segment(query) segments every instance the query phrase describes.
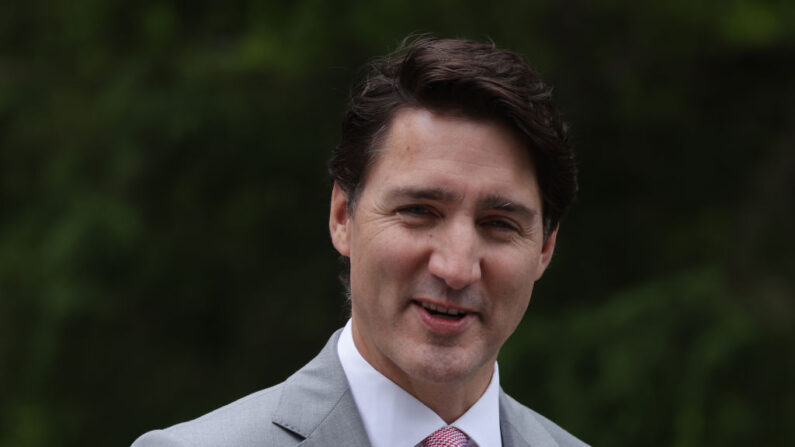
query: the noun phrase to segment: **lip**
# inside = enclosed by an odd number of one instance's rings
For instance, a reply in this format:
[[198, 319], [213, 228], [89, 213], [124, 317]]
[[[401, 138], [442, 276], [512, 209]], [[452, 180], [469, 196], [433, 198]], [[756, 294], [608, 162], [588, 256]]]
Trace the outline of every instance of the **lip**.
[[[460, 334], [465, 331], [475, 318], [475, 312], [470, 309], [450, 304], [436, 302], [431, 300], [421, 299], [423, 300], [415, 299], [410, 303], [414, 309], [418, 314], [421, 321], [431, 332], [448, 336]], [[465, 316], [457, 320], [453, 320], [437, 317], [432, 314], [422, 307], [420, 301], [434, 304], [440, 306], [456, 309], [467, 312]]]

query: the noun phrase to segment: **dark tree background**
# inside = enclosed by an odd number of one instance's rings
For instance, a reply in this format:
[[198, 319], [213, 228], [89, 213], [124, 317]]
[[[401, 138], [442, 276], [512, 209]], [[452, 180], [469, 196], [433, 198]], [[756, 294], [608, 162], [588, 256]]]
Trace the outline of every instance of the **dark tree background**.
[[363, 61], [391, 50], [410, 31], [432, 31], [442, 36], [487, 39], [524, 53], [555, 88], [556, 99], [571, 125], [581, 171], [581, 195], [562, 227], [553, 266], [538, 285], [525, 321], [500, 355], [504, 389], [594, 445], [706, 446], [795, 444], [795, 91], [795, 3], [786, 1], [451, 1], [399, 2], [395, 0], [218, 2], [8, 0], [0, 3], [0, 446], [128, 445], [141, 432], [187, 419], [283, 379], [312, 357], [345, 319], [346, 309], [337, 277], [339, 265], [326, 231], [330, 185], [323, 166], [334, 143], [349, 85]]

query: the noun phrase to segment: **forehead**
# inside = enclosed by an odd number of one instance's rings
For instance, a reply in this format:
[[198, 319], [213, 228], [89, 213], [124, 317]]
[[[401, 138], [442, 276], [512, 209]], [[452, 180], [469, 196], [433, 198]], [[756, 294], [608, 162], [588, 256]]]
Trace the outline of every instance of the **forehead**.
[[403, 109], [397, 113], [376, 152], [375, 161], [371, 164], [366, 181], [366, 185], [397, 182], [402, 183], [436, 183], [442, 188], [446, 182], [454, 182], [459, 189], [468, 185], [472, 186], [514, 189], [529, 189], [536, 193], [538, 187], [533, 163], [528, 149], [521, 139], [509, 128], [493, 121], [479, 120], [448, 113], [441, 113], [423, 109]]

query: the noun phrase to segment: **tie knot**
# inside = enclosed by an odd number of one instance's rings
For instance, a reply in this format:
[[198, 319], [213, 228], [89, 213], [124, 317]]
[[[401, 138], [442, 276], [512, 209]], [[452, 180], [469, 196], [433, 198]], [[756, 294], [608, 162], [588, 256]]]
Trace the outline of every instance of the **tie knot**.
[[468, 443], [468, 437], [462, 432], [456, 428], [451, 426], [446, 426], [436, 431], [427, 437], [423, 442], [422, 447], [466, 447]]

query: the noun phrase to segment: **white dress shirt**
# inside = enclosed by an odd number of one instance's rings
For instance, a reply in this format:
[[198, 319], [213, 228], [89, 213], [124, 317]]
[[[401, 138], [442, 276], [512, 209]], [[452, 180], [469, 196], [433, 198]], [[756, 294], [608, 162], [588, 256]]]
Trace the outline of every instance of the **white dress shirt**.
[[[448, 424], [432, 410], [372, 367], [361, 355], [355, 345], [352, 337], [351, 320], [349, 320], [340, 336], [337, 347], [340, 360], [350, 386], [353, 397], [361, 416], [372, 447], [418, 447], [427, 436]], [[501, 436], [499, 418], [499, 377], [496, 362], [494, 372], [489, 386], [477, 402], [458, 419], [451, 424], [466, 434], [469, 438], [468, 447], [501, 447]]]

